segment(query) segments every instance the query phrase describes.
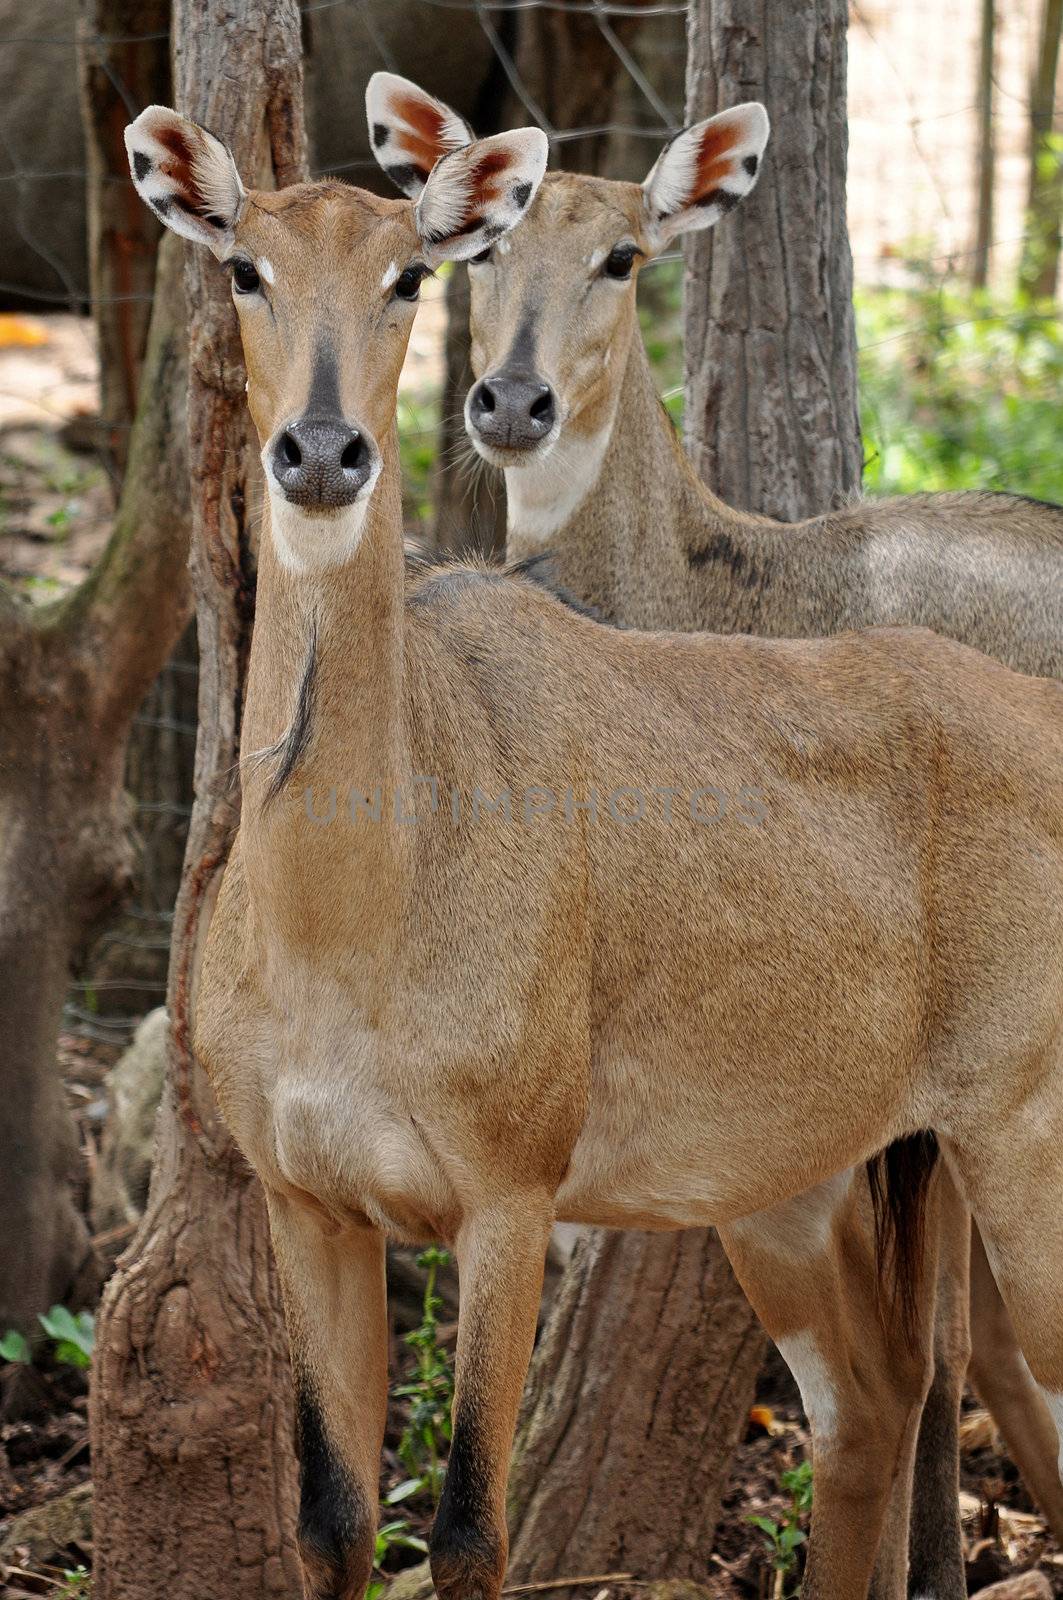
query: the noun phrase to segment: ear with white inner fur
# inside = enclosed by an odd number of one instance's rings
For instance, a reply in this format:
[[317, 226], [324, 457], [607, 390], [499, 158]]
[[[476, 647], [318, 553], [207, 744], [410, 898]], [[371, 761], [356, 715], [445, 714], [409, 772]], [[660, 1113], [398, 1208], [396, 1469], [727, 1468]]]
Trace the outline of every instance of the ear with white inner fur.
[[432, 97], [408, 79], [383, 71], [372, 74], [366, 92], [366, 109], [372, 149], [378, 163], [399, 189], [412, 199], [419, 197], [437, 160], [473, 142], [473, 132], [462, 118], [444, 103]]
[[516, 226], [526, 213], [544, 175], [548, 151], [547, 136], [537, 128], [525, 128], [478, 141], [440, 159], [431, 172], [415, 209], [415, 224], [429, 263], [467, 259], [486, 250], [496, 239]]
[[650, 234], [663, 246], [680, 233], [709, 227], [744, 198], [755, 185], [771, 126], [764, 106], [753, 102], [739, 105], [682, 131], [665, 147], [642, 187]]
[[247, 196], [228, 148], [206, 129], [166, 107], [149, 106], [124, 130], [133, 181], [139, 195], [167, 227], [184, 237], [208, 246], [216, 255], [223, 255], [231, 243], [232, 233]]

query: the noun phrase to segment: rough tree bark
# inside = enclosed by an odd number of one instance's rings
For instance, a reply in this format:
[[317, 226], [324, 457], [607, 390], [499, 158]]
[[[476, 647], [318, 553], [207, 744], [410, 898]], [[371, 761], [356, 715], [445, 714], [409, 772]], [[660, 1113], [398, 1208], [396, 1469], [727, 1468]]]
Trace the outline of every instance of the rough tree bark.
[[[849, 248], [845, 222], [846, 0], [812, 0], [772, 10], [769, 32], [761, 0], [694, 0], [689, 15], [688, 122], [752, 97], [766, 101], [774, 133], [757, 195], [710, 234], [697, 235], [689, 250], [686, 287], [687, 425], [694, 460], [714, 489], [733, 503], [790, 520], [818, 510], [859, 484], [861, 467]], [[641, 1577], [704, 1578], [734, 1446], [745, 1423], [765, 1340], [713, 1233], [593, 1235], [577, 1249], [533, 1363], [511, 1485], [511, 1581], [554, 1578], [573, 1572], [624, 1570]]]
[[1055, 293], [1059, 266], [1061, 213], [1063, 209], [1063, 156], [1053, 143], [1055, 123], [1055, 92], [1063, 27], [1063, 0], [1043, 0], [1039, 37], [1030, 90], [1029, 191], [1027, 205], [1027, 234], [1020, 265], [1020, 285], [1034, 296], [1052, 297]]
[[131, 116], [148, 104], [166, 102], [170, 73], [165, 38], [169, 23], [169, 0], [81, 0], [78, 28], [79, 75], [86, 146], [89, 268], [101, 370], [100, 444], [120, 476], [125, 467], [150, 316], [156, 256], [162, 228], [127, 181], [128, 165], [122, 133]]
[[[192, 318], [189, 403], [189, 467], [193, 488], [193, 561], [201, 660], [195, 803], [175, 924], [168, 997], [171, 1024], [170, 1072], [158, 1127], [156, 1162], [145, 1220], [106, 1291], [99, 1319], [91, 1417], [95, 1485], [94, 1594], [101, 1600], [252, 1600], [299, 1592], [293, 1537], [296, 1489], [287, 1347], [261, 1192], [220, 1123], [207, 1081], [190, 1048], [197, 965], [239, 808], [234, 778], [254, 597], [250, 510], [258, 491], [258, 450], [244, 402], [244, 366], [226, 279], [207, 252], [188, 251], [185, 282]], [[174, 0], [174, 100], [227, 141], [246, 180], [260, 187], [289, 184], [305, 176], [299, 13], [295, 0]]]
[[95, 1286], [85, 1227], [73, 1209], [67, 1180], [76, 1155], [55, 1064], [56, 1037], [70, 974], [101, 920], [119, 903], [128, 884], [131, 850], [123, 777], [125, 752], [132, 718], [189, 615], [186, 526], [180, 433], [183, 404], [178, 383], [183, 369], [179, 283], [162, 269], [147, 359], [148, 377], [112, 538], [94, 569], [75, 593], [48, 607], [33, 610], [0, 586], [0, 1201], [6, 1223], [0, 1243], [0, 1325], [31, 1326], [35, 1313], [56, 1299], [83, 1305]]

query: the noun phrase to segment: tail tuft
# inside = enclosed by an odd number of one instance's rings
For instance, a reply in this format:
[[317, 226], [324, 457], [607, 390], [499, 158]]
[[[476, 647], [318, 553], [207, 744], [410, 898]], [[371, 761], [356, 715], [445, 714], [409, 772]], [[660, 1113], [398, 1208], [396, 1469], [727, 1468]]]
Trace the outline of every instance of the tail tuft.
[[937, 1138], [926, 1130], [893, 1142], [867, 1163], [867, 1174], [873, 1210], [880, 1296], [887, 1298], [890, 1314], [899, 1319], [907, 1345], [911, 1348], [916, 1344], [919, 1294], [923, 1276], [927, 1204], [930, 1182], [939, 1157]]

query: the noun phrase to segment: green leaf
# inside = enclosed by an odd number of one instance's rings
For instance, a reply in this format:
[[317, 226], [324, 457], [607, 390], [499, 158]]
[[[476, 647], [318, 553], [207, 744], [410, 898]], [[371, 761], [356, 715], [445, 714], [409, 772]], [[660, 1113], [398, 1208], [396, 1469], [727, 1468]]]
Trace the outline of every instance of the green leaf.
[[385, 1497], [385, 1504], [390, 1506], [397, 1504], [415, 1495], [426, 1487], [426, 1479], [422, 1476], [410, 1478], [401, 1483], [389, 1492]]
[[47, 1314], [38, 1314], [38, 1319], [45, 1331], [55, 1343], [55, 1358], [62, 1364], [84, 1369], [90, 1367], [94, 1343], [94, 1317], [84, 1310], [75, 1316], [62, 1305], [54, 1305]]
[[30, 1365], [31, 1355], [28, 1341], [22, 1333], [14, 1329], [9, 1329], [0, 1340], [0, 1360], [7, 1363]]
[[780, 1530], [778, 1524], [768, 1517], [757, 1515], [749, 1515], [744, 1519], [750, 1524], [757, 1528], [773, 1540], [777, 1540]]

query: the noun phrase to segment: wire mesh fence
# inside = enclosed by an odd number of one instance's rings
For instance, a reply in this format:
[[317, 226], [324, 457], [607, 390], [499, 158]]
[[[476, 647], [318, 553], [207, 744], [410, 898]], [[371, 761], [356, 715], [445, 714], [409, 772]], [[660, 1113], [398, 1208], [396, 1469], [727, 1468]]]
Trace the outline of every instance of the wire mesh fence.
[[[87, 222], [91, 183], [81, 107], [87, 59], [104, 74], [129, 119], [141, 109], [142, 53], [154, 51], [164, 72], [170, 36], [141, 11], [142, 28], [99, 28], [102, 9], [73, 0], [40, 0], [30, 17], [14, 0], [0, 0], [0, 191], [8, 222], [0, 237], [0, 304], [29, 313], [24, 325], [43, 330], [43, 351], [59, 323], [67, 332], [68, 369], [53, 372], [18, 332], [0, 331], [0, 570], [32, 594], [46, 548], [44, 597], [75, 580], [103, 545], [116, 473], [101, 429], [94, 437], [92, 382], [71, 390], [69, 363], [96, 364]], [[1011, 282], [1027, 235], [1032, 82], [1043, 0], [1016, 0], [991, 8], [985, 0], [851, 0], [849, 39], [849, 223], [858, 291], [917, 288], [917, 297], [890, 321], [879, 304], [861, 327], [866, 359], [874, 366], [886, 345], [919, 340], [966, 319], [941, 297], [986, 254], [990, 286]], [[640, 180], [683, 119], [686, 6], [677, 0], [311, 0], [302, 7], [312, 171], [385, 188], [367, 143], [361, 91], [378, 67], [411, 77], [454, 105], [481, 132], [532, 121], [548, 132], [552, 164]], [[170, 663], [138, 720], [129, 767], [142, 845], [136, 902], [97, 947], [68, 1004], [69, 1028], [112, 1043], [126, 1038], [139, 1015], [163, 999], [176, 870], [190, 805], [195, 725], [195, 660], [191, 647]], [[451, 297], [442, 278], [427, 285], [410, 347], [399, 404], [409, 530], [431, 538], [441, 480], [460, 469], [460, 447], [446, 444], [445, 346]], [[674, 409], [681, 405], [680, 262], [675, 254], [659, 259], [643, 282], [644, 322], [662, 389]], [[72, 459], [70, 492], [35, 525], [25, 503], [48, 477], [27, 441], [34, 433], [59, 440]], [[94, 300], [99, 311], [148, 299], [118, 273]], [[103, 186], [128, 185], [127, 173], [118, 166], [102, 175]], [[979, 305], [969, 320], [985, 324], [997, 313]], [[108, 438], [130, 421], [111, 417]], [[986, 9], [996, 23], [987, 45]], [[75, 551], [64, 565], [54, 547]]]

